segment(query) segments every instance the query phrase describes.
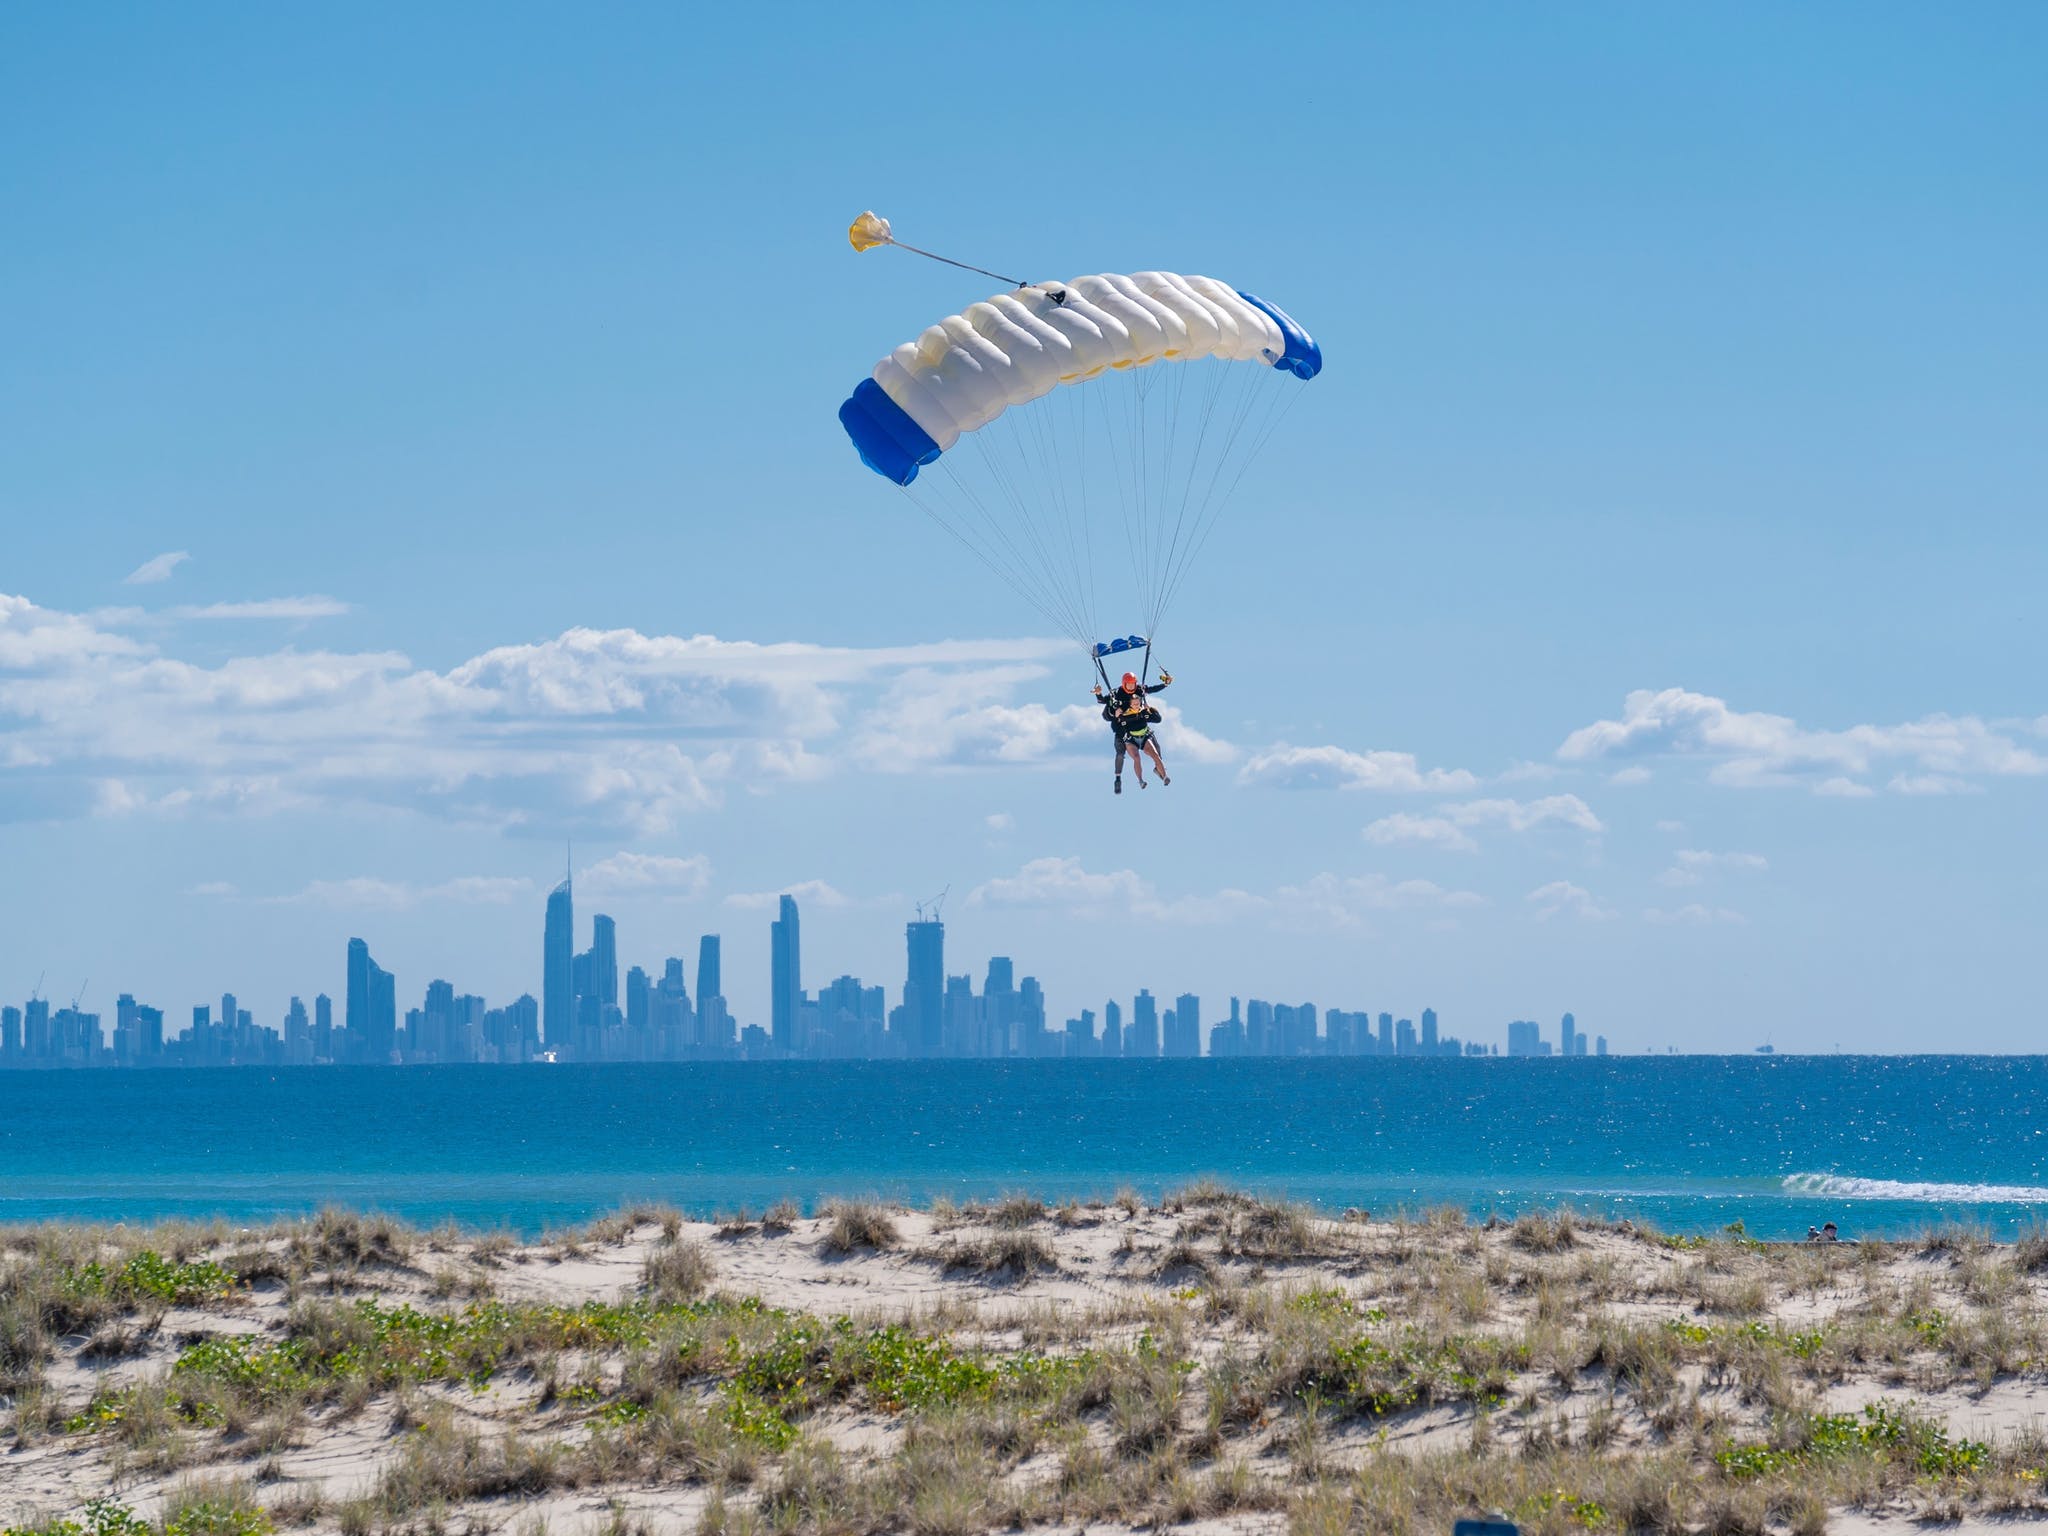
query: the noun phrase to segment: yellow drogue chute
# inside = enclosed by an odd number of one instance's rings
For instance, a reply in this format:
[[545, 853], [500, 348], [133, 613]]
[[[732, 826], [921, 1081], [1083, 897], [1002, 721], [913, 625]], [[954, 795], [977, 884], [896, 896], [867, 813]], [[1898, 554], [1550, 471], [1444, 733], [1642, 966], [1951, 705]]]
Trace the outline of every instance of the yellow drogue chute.
[[865, 211], [856, 218], [849, 227], [848, 236], [855, 251], [865, 251], [881, 245], [893, 243], [889, 221], [870, 211]]
[[885, 245], [893, 246], [959, 268], [992, 277], [1020, 288], [1026, 285], [1023, 281], [909, 245], [893, 237], [889, 221], [870, 210], [859, 215], [848, 228], [848, 240], [858, 253]]

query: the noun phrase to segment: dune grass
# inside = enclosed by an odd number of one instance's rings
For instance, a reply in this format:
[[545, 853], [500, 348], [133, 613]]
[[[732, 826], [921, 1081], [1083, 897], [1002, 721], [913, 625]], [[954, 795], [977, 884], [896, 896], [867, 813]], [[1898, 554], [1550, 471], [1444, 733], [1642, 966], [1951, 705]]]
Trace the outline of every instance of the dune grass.
[[[1558, 1211], [1481, 1224], [1446, 1210], [1371, 1224], [1202, 1182], [1162, 1197], [1050, 1208], [1029, 1194], [933, 1210], [926, 1227], [876, 1201], [828, 1202], [808, 1221], [791, 1202], [714, 1226], [639, 1206], [533, 1244], [334, 1211], [253, 1233], [198, 1226], [0, 1231], [0, 1411], [16, 1445], [55, 1443], [126, 1481], [181, 1477], [149, 1522], [106, 1500], [46, 1514], [0, 1506], [6, 1536], [255, 1536], [272, 1528], [383, 1532], [516, 1528], [514, 1513], [549, 1494], [602, 1502], [626, 1489], [696, 1488], [705, 1531], [977, 1531], [1062, 1523], [1164, 1524], [1239, 1511], [1283, 1514], [1291, 1530], [1440, 1531], [1461, 1514], [1502, 1509], [1532, 1532], [1817, 1533], [1835, 1509], [1905, 1508], [1934, 1517], [2048, 1512], [2048, 1443], [2038, 1428], [1975, 1434], [1923, 1406], [1933, 1394], [1982, 1392], [2048, 1373], [2048, 1236], [2002, 1246], [1953, 1228], [1853, 1249], [1760, 1245], [1738, 1231], [1683, 1239]], [[285, 1473], [293, 1454], [346, 1424], [378, 1440], [375, 1477], [341, 1497]], [[603, 1252], [636, 1283], [609, 1300], [545, 1300], [550, 1260]], [[774, 1261], [814, 1267], [800, 1304], [749, 1295], [730, 1278]], [[886, 1270], [933, 1297], [891, 1311], [858, 1305], [863, 1276]], [[617, 1501], [607, 1530], [640, 1528]]]

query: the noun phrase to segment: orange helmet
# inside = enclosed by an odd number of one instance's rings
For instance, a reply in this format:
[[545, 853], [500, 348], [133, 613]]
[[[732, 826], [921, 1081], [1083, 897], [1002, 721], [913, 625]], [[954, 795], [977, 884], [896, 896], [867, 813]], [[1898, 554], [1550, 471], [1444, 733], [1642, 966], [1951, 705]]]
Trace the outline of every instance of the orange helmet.
[[1135, 674], [1126, 672], [1121, 679], [1121, 685], [1124, 690], [1130, 692], [1135, 692], [1138, 686], [1138, 680]]

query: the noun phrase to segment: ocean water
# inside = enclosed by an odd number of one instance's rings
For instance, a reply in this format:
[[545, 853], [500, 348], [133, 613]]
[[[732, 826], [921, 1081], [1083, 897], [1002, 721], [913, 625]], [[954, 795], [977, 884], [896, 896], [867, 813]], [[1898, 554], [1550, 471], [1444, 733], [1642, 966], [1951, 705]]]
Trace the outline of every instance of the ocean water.
[[859, 1193], [919, 1201], [1029, 1191], [1048, 1198], [1159, 1191], [1208, 1174], [1265, 1193], [1381, 1212], [1455, 1203], [1478, 1215], [1560, 1205], [1694, 1233], [1739, 1220], [1756, 1236], [1793, 1237], [1832, 1217], [1847, 1235], [1899, 1235], [1958, 1220], [2010, 1237], [2048, 1216], [2048, 1058], [1720, 1058], [809, 1063], [325, 1069], [0, 1074], [0, 1221], [218, 1216], [251, 1219], [339, 1204], [535, 1233], [637, 1200], [664, 1200], [695, 1213]]

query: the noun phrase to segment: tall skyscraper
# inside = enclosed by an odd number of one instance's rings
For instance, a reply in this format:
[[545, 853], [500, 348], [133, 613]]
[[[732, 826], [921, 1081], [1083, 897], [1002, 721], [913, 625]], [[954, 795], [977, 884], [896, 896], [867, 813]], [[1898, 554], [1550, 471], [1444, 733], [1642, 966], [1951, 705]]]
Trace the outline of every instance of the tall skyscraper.
[[1168, 1016], [1170, 1021], [1165, 1038], [1165, 1055], [1172, 1057], [1198, 1057], [1201, 1053], [1200, 1012], [1199, 998], [1192, 994], [1180, 994]]
[[801, 978], [800, 929], [797, 903], [792, 896], [785, 894], [779, 897], [779, 916], [771, 926], [771, 1041], [776, 1051], [792, 1055], [800, 1048], [799, 1023], [803, 999]]
[[[350, 938], [347, 949], [346, 1025], [353, 1045], [361, 1054], [361, 1059], [372, 1064], [389, 1064], [396, 1044], [395, 978], [375, 964], [362, 938]], [[222, 1027], [231, 1032], [237, 1020], [224, 1016]]]
[[700, 1016], [713, 999], [723, 997], [721, 973], [721, 942], [719, 934], [701, 936], [698, 966], [698, 985], [696, 1001]]
[[1433, 1008], [1424, 1008], [1421, 1017], [1421, 1046], [1424, 1054], [1435, 1055], [1438, 1050], [1438, 1018]]
[[907, 1049], [910, 1055], [928, 1057], [940, 1054], [944, 1009], [944, 926], [937, 918], [913, 921], [906, 926], [907, 962], [905, 1009], [911, 1031]]
[[1580, 1053], [1580, 1049], [1576, 1042], [1576, 1030], [1574, 1014], [1567, 1012], [1561, 1017], [1560, 1032], [1559, 1055], [1568, 1058]]
[[1013, 965], [1009, 957], [997, 956], [990, 959], [983, 995], [985, 1038], [980, 1046], [980, 1053], [997, 1057], [1031, 1054], [1022, 1039]]
[[1155, 1000], [1147, 989], [1142, 989], [1134, 1000], [1130, 1027], [1125, 1031], [1123, 1054], [1127, 1057], [1157, 1058], [1160, 1049], [1159, 1024]]
[[619, 979], [616, 952], [616, 932], [614, 919], [602, 913], [593, 916], [592, 969], [592, 990], [601, 1006], [616, 1006], [619, 1001]]
[[565, 878], [551, 893], [546, 904], [542, 1017], [545, 1043], [550, 1049], [566, 1050], [575, 1028], [574, 949], [574, 925], [571, 881], [566, 873]]

